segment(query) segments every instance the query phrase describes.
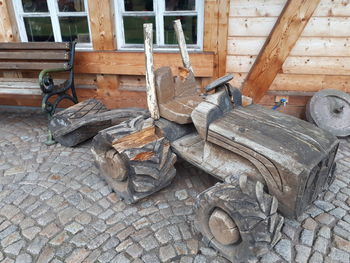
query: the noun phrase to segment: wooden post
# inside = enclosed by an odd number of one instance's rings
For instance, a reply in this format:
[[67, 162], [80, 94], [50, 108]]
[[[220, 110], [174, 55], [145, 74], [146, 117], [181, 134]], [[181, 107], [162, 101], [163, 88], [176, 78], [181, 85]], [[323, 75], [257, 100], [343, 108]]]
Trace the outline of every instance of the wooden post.
[[13, 29], [11, 22], [9, 10], [8, 9], [9, 7], [6, 0], [0, 0], [0, 42], [14, 42], [15, 40]]
[[286, 5], [265, 43], [249, 73], [242, 89], [244, 95], [251, 97], [256, 104], [264, 95], [281, 69], [283, 64], [300, 36], [320, 1], [321, 0], [311, 0], [307, 1], [303, 0], [289, 0]]
[[174, 21], [174, 28], [176, 35], [180, 51], [184, 67], [188, 70], [193, 73], [193, 71], [189, 56], [186, 46], [186, 43], [182, 27], [181, 23], [182, 22], [178, 19]]
[[100, 1], [92, 0], [88, 0], [89, 16], [90, 20], [91, 34], [91, 39], [93, 46], [93, 50], [114, 50], [116, 46], [115, 45], [115, 41], [113, 29], [113, 19], [111, 4], [111, 0], [98, 0]]
[[158, 105], [157, 102], [156, 92], [155, 85], [154, 66], [153, 61], [153, 27], [152, 23], [147, 23], [143, 25], [144, 33], [144, 43], [145, 55], [146, 77], [146, 82], [147, 100], [148, 108], [151, 114], [151, 117], [156, 120], [160, 118]]

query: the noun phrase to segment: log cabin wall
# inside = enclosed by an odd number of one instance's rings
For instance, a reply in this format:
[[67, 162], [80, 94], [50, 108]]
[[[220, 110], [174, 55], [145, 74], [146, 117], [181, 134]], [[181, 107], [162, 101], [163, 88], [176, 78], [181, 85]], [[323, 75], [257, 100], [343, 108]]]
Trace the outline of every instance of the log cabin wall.
[[[136, 107], [146, 107], [144, 52], [140, 52], [117, 51], [114, 6], [114, 0], [88, 0], [89, 18], [93, 51], [77, 51], [75, 59], [75, 82], [79, 101], [91, 98], [101, 99], [109, 108]], [[227, 32], [228, 10], [229, 0], [205, 0], [205, 16], [209, 18], [204, 20], [204, 51], [190, 54], [191, 61], [196, 76], [199, 82], [205, 84], [219, 75], [219, 69], [225, 73], [226, 45], [226, 34], [221, 32]], [[19, 41], [14, 11], [11, 0], [0, 0], [0, 42], [14, 42]], [[37, 96], [0, 95], [0, 105], [40, 106], [41, 98]], [[183, 65], [179, 53], [154, 53], [155, 68], [163, 66], [171, 66], [174, 74], [178, 74], [178, 67]], [[38, 72], [30, 74], [24, 72], [20, 77], [37, 77]], [[63, 101], [59, 106], [68, 107], [70, 102]], [[15, 77], [19, 73], [5, 72]], [[218, 34], [223, 41], [218, 42]], [[0, 72], [0, 77], [6, 73]], [[223, 66], [219, 67], [219, 60]], [[60, 77], [59, 73], [55, 78]]]
[[[289, 102], [286, 108], [279, 109], [294, 115], [303, 117], [306, 103], [312, 93], [325, 88], [336, 88], [350, 93], [350, 0], [321, 0], [318, 6], [306, 27], [284, 63], [280, 72], [273, 82], [267, 94], [259, 103], [270, 107], [280, 98], [275, 95], [288, 95]], [[241, 86], [283, 9], [288, 0], [230, 0], [230, 6], [228, 34], [226, 71], [235, 75], [232, 84], [237, 87]]]

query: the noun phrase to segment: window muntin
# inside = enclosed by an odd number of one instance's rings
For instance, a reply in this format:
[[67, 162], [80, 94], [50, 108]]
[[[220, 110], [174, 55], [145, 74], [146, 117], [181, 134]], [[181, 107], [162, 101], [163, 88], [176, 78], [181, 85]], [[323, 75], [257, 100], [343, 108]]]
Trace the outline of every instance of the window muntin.
[[77, 48], [92, 48], [87, 8], [87, 0], [14, 0], [15, 11], [21, 40], [25, 42], [39, 41], [62, 42], [76, 40], [78, 43]]
[[148, 0], [144, 1], [138, 0], [115, 0], [116, 15], [117, 23], [117, 43], [119, 49], [142, 49], [143, 39], [143, 30], [142, 23], [154, 23], [154, 41], [155, 47], [164, 50], [177, 48], [177, 43], [173, 26], [173, 20], [180, 19], [182, 24], [187, 44], [189, 49], [196, 50], [202, 49], [203, 35], [203, 17], [204, 1], [200, 0]]

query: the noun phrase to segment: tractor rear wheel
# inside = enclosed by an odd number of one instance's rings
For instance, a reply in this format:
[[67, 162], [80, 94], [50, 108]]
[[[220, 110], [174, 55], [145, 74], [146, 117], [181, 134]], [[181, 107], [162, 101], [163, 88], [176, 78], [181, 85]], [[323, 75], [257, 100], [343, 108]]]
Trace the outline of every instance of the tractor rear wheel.
[[219, 183], [203, 192], [198, 197], [196, 204], [196, 218], [195, 225], [198, 231], [202, 233], [207, 244], [220, 252], [224, 257], [233, 262], [246, 262], [251, 259], [255, 259], [260, 257], [269, 251], [279, 240], [281, 236], [281, 228], [285, 219], [277, 213], [278, 202], [277, 199], [264, 192], [262, 183], [249, 180], [246, 176], [241, 176], [239, 182], [232, 184]]

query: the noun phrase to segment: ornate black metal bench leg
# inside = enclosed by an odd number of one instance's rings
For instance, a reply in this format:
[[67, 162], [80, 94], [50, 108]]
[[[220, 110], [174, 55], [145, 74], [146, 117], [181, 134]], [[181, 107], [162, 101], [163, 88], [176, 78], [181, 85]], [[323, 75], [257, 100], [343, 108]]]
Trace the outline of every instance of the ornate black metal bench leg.
[[[50, 121], [52, 116], [55, 111], [56, 107], [49, 102], [48, 101], [48, 100], [50, 96], [49, 94], [45, 94], [42, 100], [42, 111], [46, 113], [48, 117], [48, 122]], [[55, 144], [56, 142], [53, 137], [51, 131], [48, 129], [47, 139], [45, 143], [45, 144], [49, 146]]]

